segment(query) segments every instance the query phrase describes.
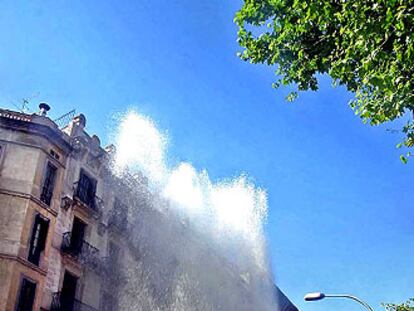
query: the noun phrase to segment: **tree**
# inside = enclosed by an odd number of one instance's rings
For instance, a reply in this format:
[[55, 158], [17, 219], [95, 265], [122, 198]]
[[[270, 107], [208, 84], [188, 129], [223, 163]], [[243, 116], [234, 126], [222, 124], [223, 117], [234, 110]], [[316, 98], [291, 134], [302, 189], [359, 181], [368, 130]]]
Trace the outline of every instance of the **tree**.
[[386, 311], [414, 311], [414, 298], [411, 298], [406, 302], [399, 305], [395, 304], [384, 304]]
[[[246, 61], [271, 65], [276, 65], [278, 78], [272, 86], [295, 84], [298, 91], [318, 89], [317, 74], [329, 74], [336, 85], [343, 85], [356, 96], [349, 104], [361, 118], [372, 125], [376, 125], [399, 118], [409, 112], [409, 120], [402, 129], [405, 136], [402, 146], [414, 147], [414, 124], [412, 116], [414, 109], [414, 0], [244, 0], [243, 7], [235, 14], [235, 22], [238, 26], [238, 42], [243, 49], [239, 56]], [[287, 100], [292, 101], [297, 95], [296, 91], [289, 94]]]

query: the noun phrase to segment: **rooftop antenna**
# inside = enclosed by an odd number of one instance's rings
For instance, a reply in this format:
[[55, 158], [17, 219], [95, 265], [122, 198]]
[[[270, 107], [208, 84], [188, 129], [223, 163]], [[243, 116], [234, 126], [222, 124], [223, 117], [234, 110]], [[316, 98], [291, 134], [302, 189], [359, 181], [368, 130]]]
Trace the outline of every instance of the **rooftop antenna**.
[[29, 100], [25, 98], [22, 99], [22, 104], [21, 108], [22, 112], [30, 112], [29, 105], [28, 107], [29, 101]]
[[39, 96], [40, 94], [40, 92], [35, 93], [29, 97], [23, 98], [18, 102], [20, 103], [16, 103], [13, 101], [11, 102], [13, 106], [18, 109], [19, 112], [24, 113], [28, 113], [32, 112], [29, 106], [31, 100]]

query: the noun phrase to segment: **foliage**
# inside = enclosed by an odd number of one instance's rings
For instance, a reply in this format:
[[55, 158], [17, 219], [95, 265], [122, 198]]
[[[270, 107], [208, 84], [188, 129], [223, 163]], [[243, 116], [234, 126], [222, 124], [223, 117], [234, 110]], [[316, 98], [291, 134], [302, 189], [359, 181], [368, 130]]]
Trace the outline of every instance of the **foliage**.
[[[355, 97], [350, 103], [356, 114], [373, 126], [401, 117], [407, 112], [411, 112], [409, 122], [401, 129], [405, 135], [404, 146], [414, 147], [414, 124], [411, 120], [411, 115], [414, 110], [414, 0], [245, 0], [242, 8], [236, 13], [235, 21], [238, 26], [238, 41], [243, 50], [239, 55], [244, 60], [253, 63], [263, 63], [269, 65], [276, 65], [278, 78], [273, 87], [295, 83], [297, 90], [318, 90], [317, 73], [327, 73], [333, 78], [334, 84], [345, 85], [348, 90], [355, 93]], [[292, 101], [298, 93], [292, 92], [287, 99]]]
[[402, 304], [399, 305], [395, 304], [384, 304], [386, 310], [389, 311], [414, 311], [414, 298], [411, 298], [406, 302]]

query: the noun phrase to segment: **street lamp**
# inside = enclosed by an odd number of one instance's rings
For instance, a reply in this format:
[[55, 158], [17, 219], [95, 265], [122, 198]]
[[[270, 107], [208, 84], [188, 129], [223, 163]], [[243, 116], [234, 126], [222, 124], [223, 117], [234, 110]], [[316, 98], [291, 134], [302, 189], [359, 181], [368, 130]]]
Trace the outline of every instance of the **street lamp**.
[[304, 296], [305, 301], [316, 301], [321, 300], [325, 298], [347, 298], [356, 301], [362, 305], [370, 311], [374, 311], [367, 303], [356, 297], [352, 295], [346, 294], [326, 294], [319, 292], [315, 292], [313, 293], [309, 293]]

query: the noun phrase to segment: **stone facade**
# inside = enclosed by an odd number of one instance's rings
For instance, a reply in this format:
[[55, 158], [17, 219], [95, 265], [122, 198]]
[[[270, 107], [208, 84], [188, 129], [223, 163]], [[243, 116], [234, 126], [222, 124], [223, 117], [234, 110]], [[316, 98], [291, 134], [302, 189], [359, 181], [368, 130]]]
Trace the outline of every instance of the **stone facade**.
[[[83, 309], [96, 310], [100, 309], [101, 279], [100, 255], [106, 250], [104, 233], [98, 233], [103, 215], [103, 201], [98, 197], [104, 190], [102, 179], [103, 164], [108, 154], [100, 145], [98, 137], [91, 137], [84, 131], [85, 117], [81, 115], [73, 119], [66, 128], [61, 129], [45, 115], [31, 115], [0, 109], [0, 280], [0, 310], [27, 310], [27, 303], [19, 306], [19, 300], [33, 300], [30, 310], [41, 310], [62, 309], [59, 299], [59, 293], [64, 287], [64, 275], [68, 272], [77, 279], [74, 298]], [[85, 231], [80, 240], [80, 249], [75, 253], [63, 250], [65, 234], [72, 231], [72, 223], [76, 217], [85, 225]], [[77, 186], [81, 170], [86, 172], [96, 183], [96, 190], [93, 196], [93, 202], [84, 202], [76, 196]], [[47, 235], [41, 242], [41, 228], [36, 238], [35, 218], [39, 215], [47, 222]], [[22, 293], [22, 279], [26, 279], [35, 284], [35, 296], [31, 298], [29, 289], [27, 298]], [[45, 199], [45, 184], [50, 183], [46, 178], [52, 178], [51, 191], [51, 198]], [[30, 259], [30, 251], [36, 252], [42, 242], [40, 259]], [[46, 176], [48, 166], [53, 167], [53, 177]]]
[[[222, 260], [200, 244], [180, 221], [171, 221], [167, 204], [149, 191], [145, 177], [125, 175], [121, 178], [114, 176], [110, 169], [114, 148], [110, 146], [102, 148], [98, 136], [89, 136], [85, 130], [86, 120], [83, 115], [76, 116], [65, 128], [60, 128], [43, 113], [31, 115], [0, 109], [0, 311], [31, 310], [105, 310], [162, 310], [163, 306], [175, 305], [176, 310], [192, 309], [182, 295], [179, 282], [192, 275], [190, 266], [194, 265], [194, 279], [200, 275], [196, 267], [197, 260], [205, 260], [206, 271], [216, 271], [219, 279], [223, 288], [235, 286], [227, 276], [235, 273]], [[173, 255], [163, 251], [171, 242], [184, 244], [196, 254], [204, 254], [203, 259], [195, 257], [193, 262], [186, 262], [177, 252]], [[248, 300], [249, 287], [237, 276], [240, 293], [232, 298], [246, 301], [235, 301], [233, 305], [244, 304], [239, 310], [256, 310], [254, 300]], [[196, 291], [213, 292], [213, 288], [199, 283], [193, 294], [197, 295]], [[297, 310], [283, 295], [284, 310]], [[211, 309], [230, 310], [219, 307], [220, 303], [202, 302]], [[166, 208], [152, 208], [155, 203]], [[186, 274], [180, 269], [186, 264]], [[204, 273], [204, 278], [209, 279], [208, 274]]]

